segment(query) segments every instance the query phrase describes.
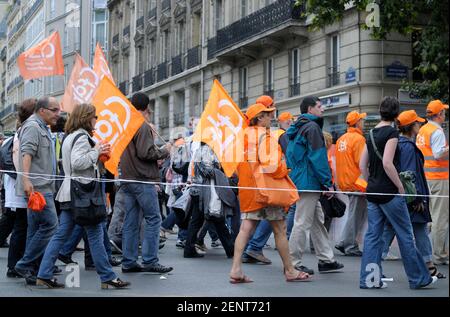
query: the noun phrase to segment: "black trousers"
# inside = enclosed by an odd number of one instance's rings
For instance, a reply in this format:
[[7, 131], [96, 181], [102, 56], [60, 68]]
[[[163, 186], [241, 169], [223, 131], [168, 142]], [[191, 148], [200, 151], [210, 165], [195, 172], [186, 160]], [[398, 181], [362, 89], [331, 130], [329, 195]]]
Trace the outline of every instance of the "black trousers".
[[23, 257], [25, 249], [26, 244], [27, 232], [27, 209], [18, 208], [15, 212], [15, 219], [10, 240], [10, 246], [8, 252], [8, 268], [13, 269], [18, 261]]
[[[184, 255], [188, 256], [192, 255], [196, 253], [195, 246], [197, 242], [198, 234], [204, 222], [204, 211], [200, 207], [199, 200], [199, 196], [192, 196], [192, 215], [191, 219], [189, 223], [186, 244], [184, 248]], [[209, 222], [215, 226], [217, 234], [228, 257], [233, 257], [234, 251], [234, 244], [230, 233], [225, 223], [225, 219], [222, 219]]]
[[9, 208], [5, 208], [2, 215], [0, 219], [0, 245], [3, 245], [6, 241], [6, 240], [11, 233], [13, 229], [15, 221], [16, 215], [16, 213]]

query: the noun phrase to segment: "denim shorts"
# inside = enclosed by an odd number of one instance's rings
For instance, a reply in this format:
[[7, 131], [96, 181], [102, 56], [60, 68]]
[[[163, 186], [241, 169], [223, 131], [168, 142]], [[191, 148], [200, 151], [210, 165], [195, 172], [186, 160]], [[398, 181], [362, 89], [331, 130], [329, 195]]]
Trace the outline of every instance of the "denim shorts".
[[241, 215], [241, 219], [244, 220], [246, 219], [251, 220], [266, 220], [270, 221], [283, 220], [286, 218], [286, 214], [282, 208], [280, 207], [275, 207], [269, 206], [256, 211], [248, 212], [242, 212]]

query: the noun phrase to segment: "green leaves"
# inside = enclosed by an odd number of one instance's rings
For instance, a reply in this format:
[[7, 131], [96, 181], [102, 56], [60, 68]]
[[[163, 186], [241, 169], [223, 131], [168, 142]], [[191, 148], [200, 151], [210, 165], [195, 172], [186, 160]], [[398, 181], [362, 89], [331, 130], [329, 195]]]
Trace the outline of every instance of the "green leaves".
[[[374, 39], [386, 39], [388, 34], [397, 32], [405, 36], [411, 36], [413, 31], [421, 31], [420, 38], [413, 43], [414, 54], [420, 59], [420, 64], [413, 70], [422, 76], [423, 80], [419, 82], [404, 82], [404, 88], [412, 90], [423, 98], [438, 98], [446, 102], [449, 98], [448, 68], [449, 64], [449, 49], [448, 0], [380, 0], [376, 1], [370, 0], [297, 0], [296, 5], [306, 4], [306, 10], [305, 14], [314, 16], [310, 29], [316, 30], [341, 20], [347, 7], [353, 4], [361, 13], [366, 14], [366, 8], [369, 3], [375, 2], [379, 4], [380, 12], [380, 27], [371, 29], [371, 34]], [[368, 29], [367, 25], [361, 24], [362, 29]]]

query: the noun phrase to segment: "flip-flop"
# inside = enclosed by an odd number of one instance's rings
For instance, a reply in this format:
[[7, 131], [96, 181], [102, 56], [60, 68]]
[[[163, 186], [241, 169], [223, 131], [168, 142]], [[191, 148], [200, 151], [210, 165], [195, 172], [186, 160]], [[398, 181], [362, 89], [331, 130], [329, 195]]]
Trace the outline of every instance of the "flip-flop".
[[309, 280], [310, 277], [308, 273], [303, 272], [299, 271], [298, 275], [294, 278], [288, 278], [286, 275], [286, 281], [289, 282], [298, 282], [305, 281]]
[[235, 278], [230, 276], [230, 278], [229, 282], [233, 284], [245, 283], [249, 283], [254, 282], [248, 276], [244, 275], [243, 276], [239, 278]]
[[435, 276], [439, 279], [446, 279], [446, 276], [440, 272], [438, 272], [437, 268], [434, 266], [429, 268], [430, 274], [431, 276]]

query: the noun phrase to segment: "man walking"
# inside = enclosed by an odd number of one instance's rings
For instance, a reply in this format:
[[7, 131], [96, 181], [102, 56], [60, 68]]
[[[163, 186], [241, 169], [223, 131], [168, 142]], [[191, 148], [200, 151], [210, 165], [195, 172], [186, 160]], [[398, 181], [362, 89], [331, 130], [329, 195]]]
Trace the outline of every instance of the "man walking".
[[[442, 124], [445, 120], [445, 110], [448, 110], [449, 106], [444, 104], [439, 100], [433, 100], [428, 104], [426, 112], [428, 123], [421, 127], [415, 142], [424, 155], [425, 161], [424, 165], [425, 169], [425, 174], [430, 190], [430, 195], [449, 196], [449, 150], [448, 141], [442, 128]], [[448, 198], [440, 197], [430, 197], [430, 209], [432, 220], [432, 227], [431, 231], [433, 248], [433, 263], [440, 265], [448, 265], [449, 260], [448, 249], [445, 245], [448, 238], [449, 218], [449, 202]]]
[[[322, 132], [323, 121], [322, 117], [323, 111], [321, 103], [317, 97], [305, 97], [300, 106], [301, 115], [293, 125], [286, 132], [289, 139], [286, 156], [288, 166], [292, 169], [290, 176], [296, 186], [300, 190], [326, 191], [333, 190], [331, 172], [328, 163], [327, 153]], [[319, 201], [321, 193], [304, 192], [300, 194], [301, 198], [297, 203], [293, 228], [289, 242], [291, 260], [297, 270], [310, 274], [314, 274], [314, 270], [302, 265], [302, 257], [307, 245], [307, 239], [311, 230], [311, 238], [315, 247], [316, 256], [319, 260], [318, 266], [319, 272], [328, 272], [342, 269], [344, 265], [334, 260], [334, 255], [328, 241], [328, 234], [324, 226], [324, 215]]]
[[[359, 167], [359, 163], [366, 141], [363, 135], [363, 120], [366, 116], [366, 113], [360, 113], [353, 111], [347, 115], [346, 122], [348, 126], [347, 132], [336, 141], [336, 167], [337, 183], [341, 191], [352, 192], [358, 192], [362, 190], [361, 185], [358, 185], [358, 181], [363, 181], [361, 175]], [[365, 197], [360, 195], [349, 195], [348, 216], [347, 221], [343, 230], [341, 240], [335, 247], [339, 251], [348, 256], [361, 256], [362, 253], [356, 240], [358, 233], [360, 233], [367, 218], [367, 202]]]
[[[122, 248], [123, 252], [122, 269], [123, 273], [138, 272], [149, 272], [166, 273], [171, 271], [173, 267], [166, 267], [160, 264], [157, 255], [159, 248], [159, 236], [161, 221], [156, 185], [130, 182], [123, 182], [120, 186], [115, 198], [123, 203], [125, 214], [122, 236]], [[121, 178], [146, 182], [160, 182], [160, 177], [157, 161], [166, 158], [170, 153], [170, 144], [161, 150], [155, 145], [153, 133], [149, 123], [149, 99], [144, 93], [135, 93], [131, 99], [131, 103], [147, 119], [137, 132], [123, 153], [120, 162]], [[138, 256], [140, 224], [138, 215], [141, 209], [144, 217], [144, 235], [142, 243], [142, 266], [137, 263]]]
[[36, 272], [39, 267], [39, 263], [47, 245], [56, 230], [58, 221], [57, 214], [54, 202], [54, 182], [51, 177], [43, 178], [33, 178], [29, 177], [28, 173], [32, 173], [48, 175], [56, 175], [56, 159], [52, 136], [48, 126], [55, 125], [59, 117], [60, 111], [60, 106], [57, 100], [52, 97], [44, 97], [39, 99], [35, 107], [34, 113], [24, 122], [19, 135], [20, 146], [19, 153], [19, 171], [25, 173], [22, 175], [18, 175], [16, 182], [16, 194], [27, 199], [32, 192], [39, 192], [44, 196], [46, 204], [43, 210], [38, 213], [28, 208], [27, 213], [28, 223], [26, 248], [23, 257], [15, 264], [15, 269], [18, 274], [26, 278], [28, 283], [33, 284], [36, 279]]

